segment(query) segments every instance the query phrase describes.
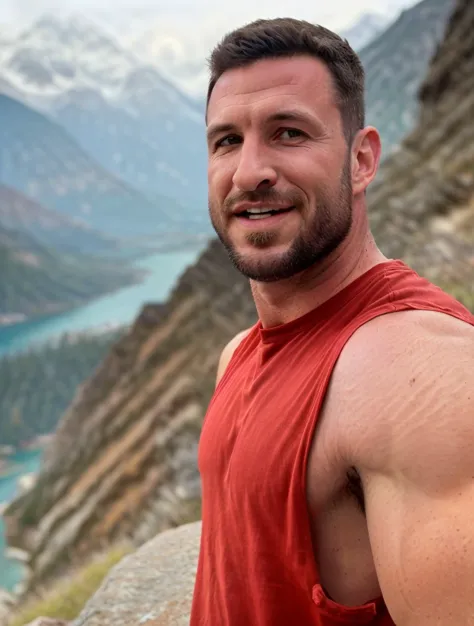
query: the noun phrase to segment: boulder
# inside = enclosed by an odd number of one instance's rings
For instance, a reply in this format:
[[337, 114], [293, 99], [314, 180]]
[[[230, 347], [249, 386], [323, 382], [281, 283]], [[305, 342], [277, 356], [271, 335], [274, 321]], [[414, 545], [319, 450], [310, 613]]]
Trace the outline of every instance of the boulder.
[[72, 622], [69, 626], [188, 626], [200, 543], [201, 522], [194, 522], [163, 532], [143, 545], [134, 553], [125, 557], [121, 562], [112, 569], [99, 589], [89, 601], [77, 619]]

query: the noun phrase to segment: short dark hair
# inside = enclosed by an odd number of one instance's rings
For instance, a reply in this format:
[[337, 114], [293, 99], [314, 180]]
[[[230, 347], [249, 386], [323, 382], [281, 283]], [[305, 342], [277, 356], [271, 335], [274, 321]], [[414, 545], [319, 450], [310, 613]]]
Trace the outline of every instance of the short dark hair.
[[322, 26], [305, 21], [292, 18], [276, 18], [274, 19], [259, 19], [226, 34], [214, 49], [209, 59], [210, 77], [207, 96], [207, 106], [215, 85], [222, 74], [229, 70], [249, 65], [259, 60], [302, 55], [310, 55], [324, 62], [333, 77], [336, 95], [336, 102], [340, 112], [345, 136], [349, 143], [358, 130], [365, 126], [365, 105], [364, 101], [365, 83], [365, 74], [363, 66], [358, 56], [347, 41], [337, 34]]

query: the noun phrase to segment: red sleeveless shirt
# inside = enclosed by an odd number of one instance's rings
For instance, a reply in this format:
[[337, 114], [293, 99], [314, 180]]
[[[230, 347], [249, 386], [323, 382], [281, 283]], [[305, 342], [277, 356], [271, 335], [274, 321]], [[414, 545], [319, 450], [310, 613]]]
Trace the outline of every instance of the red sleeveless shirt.
[[258, 322], [237, 348], [210, 402], [201, 433], [198, 461], [202, 485], [202, 535], [190, 626], [329, 626], [340, 624], [390, 626], [394, 624], [381, 597], [359, 607], [345, 607], [329, 599], [322, 588], [314, 557], [306, 495], [305, 472], [314, 430], [333, 368], [346, 342], [361, 325], [381, 314], [410, 309], [420, 309], [443, 312], [474, 325], [474, 317], [461, 304], [421, 277], [401, 261], [395, 260], [377, 265], [313, 311], [286, 324], [266, 329]]

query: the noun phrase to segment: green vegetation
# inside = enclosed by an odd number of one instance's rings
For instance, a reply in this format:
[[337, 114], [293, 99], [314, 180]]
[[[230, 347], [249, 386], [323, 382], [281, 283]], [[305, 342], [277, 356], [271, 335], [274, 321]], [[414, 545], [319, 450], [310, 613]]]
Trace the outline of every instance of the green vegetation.
[[54, 431], [60, 418], [71, 402], [78, 386], [86, 380], [105, 357], [111, 347], [123, 334], [124, 330], [119, 329], [99, 335], [85, 334], [74, 336], [65, 335], [55, 344], [49, 344], [18, 354], [5, 356], [0, 361], [0, 440], [3, 444], [16, 446], [41, 434], [48, 434]]
[[139, 272], [129, 265], [110, 260], [89, 258], [84, 255], [71, 255], [54, 253], [39, 244], [26, 234], [0, 227], [0, 265], [2, 269], [0, 276], [0, 317], [20, 314], [28, 317], [57, 312], [72, 308], [102, 294], [136, 282], [139, 277]]
[[127, 546], [115, 546], [107, 553], [95, 559], [80, 569], [63, 582], [58, 584], [41, 599], [20, 610], [11, 622], [9, 626], [24, 626], [39, 617], [46, 617], [67, 620], [73, 620], [79, 615], [87, 602], [99, 588], [109, 571], [125, 556], [132, 550]]

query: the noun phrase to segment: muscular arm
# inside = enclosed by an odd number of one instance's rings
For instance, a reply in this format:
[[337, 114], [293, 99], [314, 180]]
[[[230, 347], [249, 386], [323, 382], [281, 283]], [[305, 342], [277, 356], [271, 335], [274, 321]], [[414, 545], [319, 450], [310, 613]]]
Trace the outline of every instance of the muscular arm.
[[474, 328], [454, 322], [439, 314], [393, 314], [393, 319], [381, 319], [362, 330], [351, 341], [342, 363], [346, 376], [352, 367], [352, 378], [346, 378], [354, 392], [355, 404], [352, 408], [366, 416], [359, 424], [359, 432], [348, 433], [347, 448], [348, 458], [358, 470], [363, 483], [368, 530], [378, 577], [387, 606], [397, 626], [447, 626], [474, 625]]

